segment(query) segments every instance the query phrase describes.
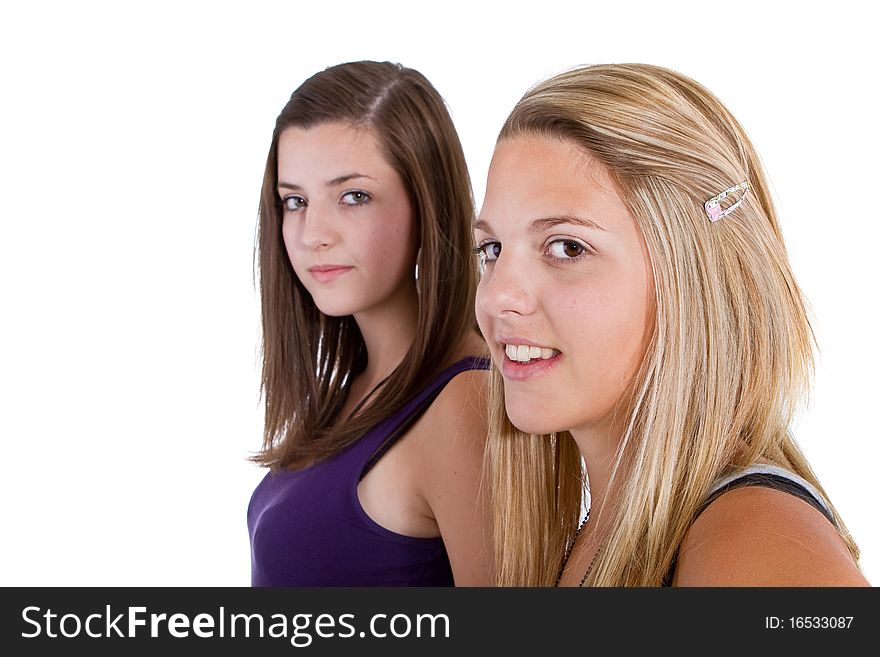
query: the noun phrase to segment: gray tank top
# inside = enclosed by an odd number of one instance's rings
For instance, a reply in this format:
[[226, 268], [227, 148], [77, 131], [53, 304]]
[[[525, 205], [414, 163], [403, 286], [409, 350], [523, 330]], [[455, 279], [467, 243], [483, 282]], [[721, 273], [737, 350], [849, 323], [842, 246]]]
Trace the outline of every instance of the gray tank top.
[[[760, 486], [782, 491], [804, 500], [822, 513], [832, 524], [836, 525], [829, 506], [823, 495], [813, 486], [797, 474], [775, 465], [767, 464], [755, 464], [734, 472], [720, 479], [711, 487], [706, 499], [695, 516], [694, 521], [718, 497], [732, 489], [749, 486]], [[663, 581], [663, 586], [670, 586], [676, 570], [677, 555]]]
[[706, 500], [698, 512], [697, 517], [720, 495], [735, 488], [746, 486], [757, 486], [768, 487], [788, 493], [802, 499], [816, 508], [834, 524], [833, 517], [827, 502], [821, 493], [807, 481], [798, 475], [779, 466], [768, 464], [754, 464], [730, 474], [718, 480], [710, 490]]

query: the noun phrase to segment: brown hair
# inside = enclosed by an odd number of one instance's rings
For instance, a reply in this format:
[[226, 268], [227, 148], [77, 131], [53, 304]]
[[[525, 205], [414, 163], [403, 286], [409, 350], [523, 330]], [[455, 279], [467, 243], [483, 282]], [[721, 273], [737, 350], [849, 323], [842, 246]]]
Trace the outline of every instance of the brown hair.
[[[421, 73], [394, 63], [363, 61], [335, 65], [307, 79], [292, 95], [277, 119], [266, 164], [260, 203], [257, 254], [262, 310], [262, 391], [265, 401], [264, 447], [253, 460], [274, 469], [300, 466], [333, 456], [394, 411], [438, 373], [463, 336], [474, 327], [473, 298], [476, 280], [475, 264], [470, 254], [474, 211], [470, 181], [461, 144], [442, 97]], [[333, 317], [322, 314], [293, 271], [283, 243], [281, 202], [277, 190], [277, 152], [280, 135], [288, 126], [306, 128], [335, 121], [373, 130], [390, 165], [396, 170], [409, 194], [421, 247], [417, 286], [419, 301], [417, 334], [407, 353], [370, 405], [342, 426], [333, 426], [352, 380], [365, 369], [367, 356], [364, 342], [353, 316]]]

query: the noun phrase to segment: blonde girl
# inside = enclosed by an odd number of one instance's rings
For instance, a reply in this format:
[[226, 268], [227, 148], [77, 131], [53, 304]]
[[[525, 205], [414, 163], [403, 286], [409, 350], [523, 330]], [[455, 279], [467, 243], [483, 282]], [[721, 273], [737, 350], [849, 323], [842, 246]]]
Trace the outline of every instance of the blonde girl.
[[[490, 455], [495, 491], [495, 537], [498, 584], [527, 586], [864, 585], [855, 544], [790, 433], [791, 420], [807, 390], [813, 365], [813, 336], [801, 293], [793, 276], [761, 163], [744, 130], [717, 98], [693, 80], [661, 67], [634, 64], [579, 67], [538, 84], [516, 104], [500, 133], [475, 234], [483, 271], [476, 298], [477, 318], [493, 357]], [[590, 513], [579, 523], [587, 491]]]

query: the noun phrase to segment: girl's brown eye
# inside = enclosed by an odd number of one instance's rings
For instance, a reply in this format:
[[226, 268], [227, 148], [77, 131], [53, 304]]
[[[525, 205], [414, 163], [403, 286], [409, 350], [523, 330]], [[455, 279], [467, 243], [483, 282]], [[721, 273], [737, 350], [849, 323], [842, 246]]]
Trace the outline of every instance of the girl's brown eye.
[[564, 244], [563, 250], [566, 255], [573, 258], [581, 254], [583, 250], [581, 246], [575, 242], [570, 241], [566, 241]]
[[559, 260], [569, 260], [576, 259], [582, 255], [587, 251], [586, 247], [578, 241], [569, 239], [561, 239], [553, 241], [550, 245], [548, 250], [550, 255]]
[[501, 252], [501, 243], [489, 241], [479, 245], [474, 249], [474, 253], [478, 255], [482, 260], [487, 262], [497, 260]]

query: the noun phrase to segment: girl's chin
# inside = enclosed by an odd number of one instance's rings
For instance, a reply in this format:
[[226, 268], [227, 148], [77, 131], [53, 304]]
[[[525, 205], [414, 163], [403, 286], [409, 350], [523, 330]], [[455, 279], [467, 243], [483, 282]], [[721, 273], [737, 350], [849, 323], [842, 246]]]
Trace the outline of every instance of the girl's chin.
[[508, 409], [508, 418], [513, 425], [519, 430], [525, 433], [534, 434], [549, 434], [555, 432], [564, 430], [554, 424], [548, 422], [546, 416], [542, 417], [535, 417], [529, 414], [511, 414]]
[[540, 391], [532, 389], [524, 391], [517, 386], [505, 386], [504, 398], [506, 414], [509, 420], [520, 432], [536, 434], [548, 434], [568, 429], [563, 414], [558, 413], [563, 409], [557, 408], [552, 395], [544, 394]]
[[317, 308], [323, 314], [332, 317], [343, 317], [355, 314], [355, 313], [362, 309], [359, 304], [347, 302], [341, 299], [334, 299], [318, 298], [314, 294], [312, 298]]

